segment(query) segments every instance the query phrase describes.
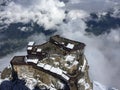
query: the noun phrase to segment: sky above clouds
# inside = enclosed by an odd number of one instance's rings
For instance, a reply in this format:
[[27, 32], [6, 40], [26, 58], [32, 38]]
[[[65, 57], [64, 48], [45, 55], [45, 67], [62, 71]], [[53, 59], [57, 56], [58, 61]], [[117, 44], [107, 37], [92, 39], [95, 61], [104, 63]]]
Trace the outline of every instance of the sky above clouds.
[[[85, 50], [85, 54], [88, 60], [88, 62], [90, 66], [90, 76], [92, 80], [95, 80], [108, 86], [115, 87], [120, 89], [119, 82], [120, 84], [120, 60], [119, 62], [120, 54], [119, 56], [120, 50], [120, 30], [112, 30], [111, 28], [111, 32], [108, 34], [101, 35], [97, 37], [93, 35], [87, 35], [85, 31], [86, 27], [87, 28], [86, 24], [83, 19], [85, 19], [90, 16], [89, 15], [90, 12], [101, 12], [111, 8], [116, 5], [117, 1], [113, 3], [113, 0], [69, 0], [67, 3], [61, 2], [57, 0], [13, 0], [5, 9], [4, 11], [0, 11], [0, 23], [4, 23], [8, 25], [11, 23], [16, 22], [28, 23], [30, 21], [36, 22], [38, 24], [45, 27], [45, 30], [51, 29], [55, 29], [57, 30], [56, 34], [58, 34], [67, 38], [83, 42], [87, 45]], [[46, 37], [46, 36], [40, 34], [40, 36], [38, 35], [32, 36], [28, 39], [32, 39], [35, 40], [38, 44], [38, 42], [45, 41]], [[66, 9], [70, 11], [66, 15], [65, 11]], [[67, 23], [62, 22], [65, 18], [67, 21]], [[2, 59], [0, 61], [5, 61], [6, 57]], [[8, 18], [4, 21], [2, 21], [3, 18]], [[0, 64], [5, 65], [4, 62], [1, 62]], [[41, 38], [40, 40], [38, 39]], [[12, 56], [14, 55], [9, 55]]]

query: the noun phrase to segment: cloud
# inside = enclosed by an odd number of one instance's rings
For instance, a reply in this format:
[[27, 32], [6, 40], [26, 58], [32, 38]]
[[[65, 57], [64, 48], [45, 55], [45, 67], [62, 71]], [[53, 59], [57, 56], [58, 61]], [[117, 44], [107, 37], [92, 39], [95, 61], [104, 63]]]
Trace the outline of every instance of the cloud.
[[88, 12], [101, 12], [113, 7], [114, 5], [115, 7], [115, 2], [114, 2], [107, 0], [69, 0], [69, 1], [66, 5], [67, 9], [82, 9]]
[[[113, 86], [119, 88], [120, 88], [118, 84], [120, 83], [119, 79], [120, 69], [119, 70], [120, 66], [119, 61], [120, 56], [117, 54], [120, 52], [120, 48], [118, 40], [116, 42], [116, 36], [119, 37], [116, 35], [114, 39], [113, 37], [114, 33], [112, 32], [108, 35], [102, 35], [99, 37], [95, 37], [90, 39], [93, 41], [87, 44], [89, 45], [87, 45], [85, 53], [90, 65], [90, 72], [92, 75], [92, 77], [93, 79], [98, 81], [104, 84], [112, 87]], [[119, 31], [115, 31], [118, 32], [119, 34]], [[120, 35], [119, 36], [120, 38]]]
[[1, 11], [0, 16], [1, 18], [0, 19], [1, 23], [3, 23], [7, 24], [20, 22], [25, 23], [27, 23], [31, 21], [35, 22], [40, 25], [45, 27], [46, 31], [48, 29], [55, 28], [59, 23], [60, 25], [65, 17], [65, 13], [64, 9], [61, 8], [65, 6], [65, 4], [64, 3], [57, 0], [39, 0], [36, 2], [30, 1], [33, 3], [30, 7], [29, 4], [29, 2], [26, 6], [27, 6], [29, 7], [25, 7], [25, 5], [24, 5], [22, 4], [27, 2], [26, 0], [25, 1], [21, 1], [17, 0], [19, 1], [9, 3], [7, 7], [6, 7], [4, 11]]
[[48, 37], [41, 33], [42, 34], [35, 34], [29, 37], [28, 40], [29, 41], [33, 41], [37, 44], [41, 44], [45, 42], [46, 42], [46, 41]]
[[86, 12], [82, 10], [70, 10], [67, 15], [66, 19], [70, 20], [68, 19], [72, 20], [70, 19], [74, 20], [78, 18], [83, 19], [90, 16], [89, 15], [87, 12]]

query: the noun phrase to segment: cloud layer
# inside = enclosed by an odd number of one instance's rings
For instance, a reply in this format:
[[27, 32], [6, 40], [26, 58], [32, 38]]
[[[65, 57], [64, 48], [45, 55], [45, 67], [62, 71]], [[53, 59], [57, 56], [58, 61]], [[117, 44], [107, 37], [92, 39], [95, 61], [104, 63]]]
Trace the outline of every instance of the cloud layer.
[[111, 0], [69, 0], [69, 1], [66, 6], [68, 9], [82, 9], [87, 11], [88, 12], [101, 12], [113, 7], [114, 5], [115, 7], [116, 2]]
[[34, 2], [32, 0], [28, 1], [28, 0], [23, 1], [17, 0], [17, 1], [9, 3], [7, 7], [6, 6], [5, 10], [1, 11], [0, 15], [1, 19], [0, 17], [0, 23], [3, 24], [3, 23], [9, 25], [7, 24], [20, 22], [27, 23], [31, 21], [35, 22], [40, 25], [45, 27], [46, 30], [54, 27], [62, 23], [62, 22], [65, 17], [65, 13], [63, 12], [66, 12], [62, 9], [60, 9], [66, 5], [64, 3], [57, 0], [38, 0]]
[[[0, 23], [3, 23], [8, 25], [11, 23], [15, 23], [20, 22], [27, 23], [31, 21], [38, 23], [40, 26], [44, 26], [45, 29], [55, 29], [57, 30], [56, 34], [58, 34], [67, 38], [83, 42], [87, 45], [86, 47], [85, 54], [88, 60], [88, 62], [90, 66], [90, 75], [92, 80], [95, 80], [106, 85], [116, 87], [120, 89], [119, 83], [120, 83], [119, 77], [120, 75], [120, 66], [119, 62], [120, 54], [119, 56], [120, 50], [120, 30], [111, 30], [111, 33], [99, 36], [100, 37], [97, 37], [93, 35], [87, 35], [87, 32], [86, 34], [85, 30], [87, 27], [85, 21], [84, 23], [84, 19], [89, 16], [88, 12], [84, 11], [79, 8], [74, 8], [74, 7], [73, 3], [77, 4], [83, 2], [83, 0], [76, 0], [73, 2], [72, 0], [68, 3], [72, 3], [71, 5], [68, 13], [65, 13], [65, 8], [67, 8], [64, 3], [57, 0], [38, 0], [33, 2], [33, 0], [26, 0], [22, 1], [20, 0], [16, 0], [12, 2], [5, 8], [5, 10], [0, 12]], [[40, 37], [37, 35], [33, 35], [30, 39], [34, 38], [37, 42], [39, 42], [39, 38], [44, 41], [46, 39], [44, 35], [39, 35], [42, 37]], [[96, 2], [100, 2], [100, 0], [92, 0]], [[63, 21], [65, 18], [67, 22], [65, 24]], [[9, 58], [4, 58], [0, 60], [5, 60]], [[88, 5], [93, 5], [92, 3]], [[89, 2], [88, 0], [85, 2]], [[1, 65], [4, 63], [0, 63]], [[97, 9], [96, 5], [94, 8], [96, 7]]]

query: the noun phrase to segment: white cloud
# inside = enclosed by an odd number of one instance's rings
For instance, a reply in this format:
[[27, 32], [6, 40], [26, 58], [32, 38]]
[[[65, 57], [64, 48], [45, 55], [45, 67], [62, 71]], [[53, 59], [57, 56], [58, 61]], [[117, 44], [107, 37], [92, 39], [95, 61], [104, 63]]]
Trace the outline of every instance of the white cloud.
[[70, 19], [74, 20], [79, 18], [83, 19], [89, 16], [90, 15], [86, 12], [82, 10], [70, 10], [67, 15], [67, 19]]
[[69, 0], [69, 1], [66, 6], [67, 6], [67, 9], [82, 9], [87, 11], [88, 12], [101, 12], [113, 7], [115, 5], [114, 2], [113, 2], [106, 0]]
[[28, 7], [24, 7], [20, 4], [14, 3], [16, 2], [11, 2], [6, 8], [4, 11], [1, 11], [0, 16], [3, 20], [3, 18], [7, 20], [5, 20], [1, 23], [5, 23], [9, 24], [11, 23], [20, 22], [27, 23], [32, 20], [33, 21], [37, 23], [42, 26], [44, 26], [46, 30], [51, 28], [55, 28], [59, 23], [60, 25], [65, 17], [64, 9], [61, 8], [65, 6], [65, 4], [64, 3], [57, 0], [38, 0], [37, 4], [34, 5], [34, 4]]
[[48, 37], [43, 34], [34, 34], [28, 38], [28, 41], [33, 41], [37, 44], [41, 44], [45, 42], [46, 42], [46, 40]]
[[81, 3], [83, 1], [81, 0], [69, 0], [69, 3], [76, 4], [77, 3]]
[[120, 43], [120, 29], [115, 30], [113, 29], [112, 28], [111, 32], [107, 37], [108, 40], [114, 43]]

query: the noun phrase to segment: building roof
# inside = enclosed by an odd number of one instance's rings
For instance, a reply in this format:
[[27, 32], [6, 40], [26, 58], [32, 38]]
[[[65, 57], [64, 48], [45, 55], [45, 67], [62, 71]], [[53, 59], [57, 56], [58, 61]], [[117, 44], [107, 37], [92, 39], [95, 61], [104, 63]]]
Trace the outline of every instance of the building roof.
[[72, 49], [74, 48], [74, 44], [68, 43], [66, 47]]
[[[11, 61], [12, 64], [20, 65], [20, 64], [22, 65], [27, 64], [26, 60], [25, 60], [26, 58], [29, 59], [28, 61], [30, 62], [34, 61], [34, 58], [36, 62], [33, 63], [37, 63], [40, 59], [41, 60], [46, 57], [49, 55], [47, 54], [52, 54], [65, 55], [72, 52], [77, 50], [81, 50], [84, 49], [85, 45], [85, 44], [80, 42], [67, 39], [59, 36], [60, 35], [56, 35], [51, 37], [50, 37], [49, 41], [40, 45], [34, 45], [34, 42], [30, 42], [29, 41], [27, 50], [28, 54], [27, 57], [25, 56], [15, 56]], [[39, 60], [36, 60], [37, 59]]]
[[51, 36], [50, 41], [53, 41], [51, 42], [59, 46], [63, 47], [63, 49], [70, 52], [71, 51], [79, 50], [80, 49], [84, 49], [85, 45], [84, 43], [72, 40], [62, 37], [58, 36], [60, 35], [56, 35], [52, 37]]
[[26, 63], [32, 63], [37, 64], [39, 60], [40, 59], [35, 59], [37, 58], [33, 59], [26, 59]]
[[16, 65], [26, 65], [27, 63], [25, 61], [25, 56], [17, 56], [13, 57], [13, 58], [10, 63], [13, 65], [13, 64]]
[[49, 41], [48, 42], [42, 45], [37, 45], [36, 48], [41, 48], [43, 52], [45, 52], [53, 54], [53, 53], [56, 54], [64, 54], [65, 50], [58, 48], [60, 47], [54, 44]]
[[66, 51], [68, 53], [78, 50], [80, 50], [84, 49], [85, 45], [85, 44], [80, 42], [71, 40], [61, 37], [57, 35], [56, 36], [50, 37], [49, 41], [40, 45], [33, 45], [32, 48], [28, 46], [28, 49], [26, 50], [28, 50], [32, 53], [37, 54], [35, 53], [40, 53], [44, 52], [45, 53], [49, 53], [53, 54], [53, 53], [65, 55]]

